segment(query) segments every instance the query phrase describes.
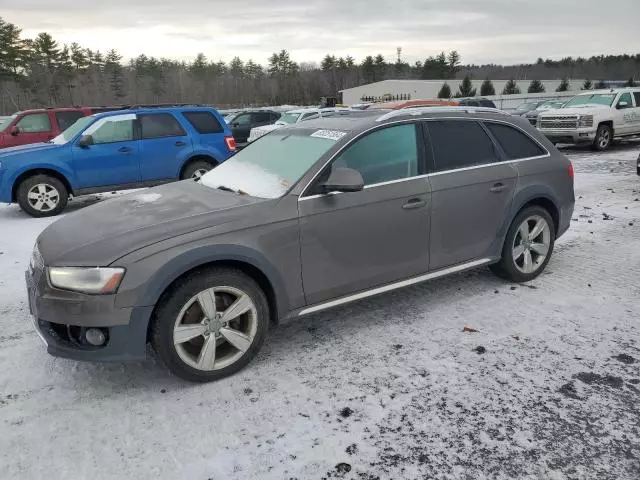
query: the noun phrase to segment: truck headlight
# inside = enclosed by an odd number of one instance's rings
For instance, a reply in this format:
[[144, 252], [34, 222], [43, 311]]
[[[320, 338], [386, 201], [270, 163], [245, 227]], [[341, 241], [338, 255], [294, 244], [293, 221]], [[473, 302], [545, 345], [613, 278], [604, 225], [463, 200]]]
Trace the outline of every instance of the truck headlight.
[[579, 128], [588, 127], [592, 127], [594, 122], [594, 118], [593, 115], [582, 115], [578, 116], [578, 121], [577, 125]]
[[49, 280], [52, 286], [61, 289], [90, 294], [110, 294], [116, 292], [125, 273], [125, 268], [100, 268], [92, 267], [88, 268], [80, 267], [49, 267], [48, 272]]

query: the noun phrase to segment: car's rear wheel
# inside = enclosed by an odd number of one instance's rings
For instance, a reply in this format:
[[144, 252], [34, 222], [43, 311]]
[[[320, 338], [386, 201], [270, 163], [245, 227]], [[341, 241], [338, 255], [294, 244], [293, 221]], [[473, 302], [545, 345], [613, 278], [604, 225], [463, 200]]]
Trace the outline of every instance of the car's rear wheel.
[[613, 141], [613, 133], [611, 127], [608, 125], [604, 124], [599, 126], [597, 130], [596, 137], [593, 143], [593, 148], [598, 151], [603, 151], [608, 149], [611, 145]]
[[222, 268], [202, 270], [186, 278], [165, 295], [154, 316], [151, 334], [152, 345], [158, 355], [173, 374], [186, 380], [200, 382], [212, 381], [231, 375], [246, 366], [257, 353], [265, 339], [269, 324], [269, 309], [265, 294], [254, 280], [238, 270]]
[[538, 206], [533, 206], [525, 209], [518, 214], [512, 223], [506, 237], [500, 262], [490, 267], [499, 276], [515, 282], [526, 282], [534, 279], [543, 272], [551, 257], [555, 241], [555, 229], [553, 221], [547, 210]]
[[22, 181], [18, 188], [17, 195], [17, 201], [22, 210], [34, 217], [45, 217], [58, 215], [67, 206], [69, 192], [63, 183], [57, 178], [44, 174], [39, 174], [28, 178]]
[[201, 177], [209, 171], [213, 169], [215, 166], [212, 162], [205, 160], [194, 160], [187, 165], [184, 169], [181, 175], [181, 180], [192, 178], [196, 181], [199, 181]]

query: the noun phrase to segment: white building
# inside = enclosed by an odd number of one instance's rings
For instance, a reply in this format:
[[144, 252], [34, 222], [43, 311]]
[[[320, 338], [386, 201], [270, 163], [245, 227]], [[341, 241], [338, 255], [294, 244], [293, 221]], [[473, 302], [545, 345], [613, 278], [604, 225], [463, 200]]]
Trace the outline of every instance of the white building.
[[[463, 79], [450, 79], [448, 80], [387, 80], [344, 90], [342, 90], [342, 104], [351, 105], [363, 102], [367, 98], [382, 99], [386, 94], [393, 97], [404, 96], [414, 100], [421, 99], [431, 99], [436, 98], [445, 81], [449, 85], [453, 95], [457, 92]], [[501, 94], [508, 80], [491, 80], [497, 95], [493, 97], [488, 97], [503, 104], [502, 100], [510, 100], [502, 105], [497, 105], [501, 108], [511, 108], [514, 102], [522, 103], [526, 98], [543, 98], [570, 97], [580, 90], [585, 80], [573, 79], [569, 81], [569, 92], [556, 93], [556, 89], [561, 83], [560, 79], [554, 80], [541, 80], [546, 92], [542, 94], [527, 94], [527, 90], [532, 80], [515, 80], [522, 94], [515, 96], [502, 96]], [[472, 83], [479, 97], [481, 86], [484, 80], [474, 79]]]

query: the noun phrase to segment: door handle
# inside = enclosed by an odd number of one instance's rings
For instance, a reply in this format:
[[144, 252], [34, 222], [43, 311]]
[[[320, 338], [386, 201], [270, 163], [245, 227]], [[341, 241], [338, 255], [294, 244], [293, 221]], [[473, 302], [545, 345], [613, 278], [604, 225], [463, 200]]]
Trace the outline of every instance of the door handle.
[[402, 209], [406, 210], [422, 208], [426, 205], [426, 201], [425, 201], [420, 198], [413, 198], [409, 200], [402, 207]]
[[125, 153], [127, 153], [133, 150], [129, 147], [122, 147], [118, 149], [118, 152]]
[[186, 145], [186, 143], [182, 141], [176, 141], [175, 144], [175, 146], [181, 147]]
[[495, 193], [499, 193], [503, 191], [507, 188], [506, 185], [505, 185], [501, 183], [497, 183], [493, 185], [493, 186], [490, 190], [490, 192]]

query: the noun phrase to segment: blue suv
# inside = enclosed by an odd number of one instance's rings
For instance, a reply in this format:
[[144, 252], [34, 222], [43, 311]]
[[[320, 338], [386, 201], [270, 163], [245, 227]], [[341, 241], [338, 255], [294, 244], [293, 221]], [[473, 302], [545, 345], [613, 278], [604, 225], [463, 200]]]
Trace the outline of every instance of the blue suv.
[[33, 217], [57, 216], [65, 207], [70, 195], [76, 196], [107, 191], [146, 187], [188, 178], [198, 179], [205, 173], [231, 156], [237, 148], [229, 127], [217, 111], [210, 107], [180, 105], [182, 106], [142, 106], [85, 117], [80, 119], [52, 141], [4, 149], [0, 151], [0, 202], [7, 203], [17, 202], [24, 211]]

